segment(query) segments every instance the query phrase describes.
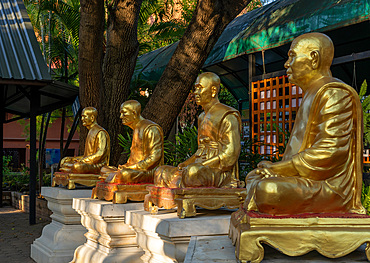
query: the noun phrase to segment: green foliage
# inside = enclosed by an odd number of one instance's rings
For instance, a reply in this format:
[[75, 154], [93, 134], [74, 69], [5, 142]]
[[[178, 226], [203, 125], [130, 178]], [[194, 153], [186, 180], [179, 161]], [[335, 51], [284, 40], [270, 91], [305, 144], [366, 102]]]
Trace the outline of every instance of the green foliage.
[[42, 181], [44, 186], [51, 186], [51, 174], [49, 173], [45, 173], [44, 171], [43, 176], [43, 177]]
[[17, 173], [11, 172], [9, 173], [4, 175], [2, 187], [4, 189], [15, 191], [24, 192], [22, 191], [27, 191], [29, 187], [29, 168], [22, 164], [21, 172], [15, 172]]
[[218, 97], [221, 103], [223, 103], [236, 109], [238, 109], [238, 103], [234, 96], [232, 95], [228, 89], [221, 84], [221, 89], [219, 93]]
[[361, 196], [361, 200], [362, 204], [367, 211], [367, 214], [370, 215], [370, 186], [365, 186], [365, 184], [363, 183]]
[[125, 135], [125, 136], [121, 134], [118, 135], [119, 144], [123, 149], [122, 154], [127, 154], [129, 157], [130, 152], [130, 148], [132, 143], [132, 138], [131, 134], [127, 131]]
[[[63, 1], [57, 0], [26, 0], [25, 3], [26, 8], [35, 31], [41, 48], [48, 63], [51, 64], [52, 76], [54, 79], [66, 81], [71, 84], [78, 85], [78, 48], [79, 42], [80, 8], [80, 4], [79, 0], [67, 0]], [[65, 76], [65, 64], [68, 68], [68, 76]], [[67, 62], [65, 60], [67, 56]]]
[[247, 174], [251, 171], [257, 168], [258, 163], [264, 160], [268, 160], [273, 162], [278, 161], [278, 157], [277, 159], [274, 152], [272, 155], [267, 155], [265, 154], [263, 155], [259, 153], [259, 148], [262, 146], [266, 147], [267, 145], [260, 141], [254, 139], [246, 138], [242, 141], [242, 143], [241, 152], [239, 158], [239, 163], [240, 167], [239, 172], [239, 179], [240, 181], [244, 181]]
[[[166, 46], [180, 40], [192, 17], [197, 1], [195, 0], [183, 0], [179, 1], [167, 0], [144, 0], [140, 12], [138, 30], [138, 38], [140, 45], [139, 55], [146, 53], [164, 46]], [[176, 4], [179, 8], [173, 8]]]
[[283, 134], [285, 139], [284, 142], [284, 146], [279, 146], [276, 151], [271, 154], [263, 154], [263, 155], [259, 153], [259, 149], [262, 145], [266, 149], [267, 146], [274, 147], [274, 144], [266, 144], [256, 139], [245, 138], [242, 142], [241, 152], [239, 158], [240, 170], [239, 175], [240, 173], [240, 181], [244, 181], [247, 174], [251, 171], [257, 168], [258, 163], [264, 160], [268, 160], [274, 162], [281, 161], [281, 157], [285, 151], [286, 146], [289, 140], [290, 132], [286, 131], [281, 128], [276, 126], [276, 124], [273, 124], [274, 129], [279, 129], [279, 136]]
[[[195, 126], [191, 128], [185, 128], [184, 131], [175, 136], [176, 142], [174, 143], [168, 140], [164, 140], [164, 158], [166, 164], [176, 166], [180, 163], [184, 161], [193, 155], [197, 149], [198, 146], [197, 141], [197, 130]], [[132, 137], [128, 131], [124, 137], [122, 134], [118, 134], [119, 144], [123, 149], [122, 153], [130, 155], [130, 149], [132, 142]]]
[[12, 171], [11, 166], [12, 156], [3, 156], [3, 175], [9, 174]]
[[187, 127], [183, 129], [183, 131], [178, 133], [175, 137], [175, 143], [171, 142], [172, 141], [165, 140], [164, 145], [164, 153], [165, 163], [169, 165], [176, 166], [180, 163], [183, 162], [192, 156], [196, 151], [198, 147], [197, 134], [197, 128], [193, 126], [194, 127]]
[[[14, 191], [23, 192], [27, 192], [29, 189], [29, 179], [30, 169], [23, 164], [21, 164], [21, 168], [19, 172], [12, 172], [9, 166], [10, 164], [11, 156], [8, 156], [7, 159], [8, 163], [8, 167], [7, 172], [4, 172], [4, 174], [2, 188], [7, 190]], [[51, 174], [44, 173], [43, 176], [43, 185], [50, 186], [51, 184]], [[37, 176], [37, 184], [39, 180]]]
[[365, 145], [370, 145], [370, 97], [368, 94], [366, 97], [367, 88], [367, 84], [366, 79], [365, 79], [361, 86], [360, 93], [359, 91], [359, 96], [362, 102], [363, 117], [364, 127], [364, 141]]

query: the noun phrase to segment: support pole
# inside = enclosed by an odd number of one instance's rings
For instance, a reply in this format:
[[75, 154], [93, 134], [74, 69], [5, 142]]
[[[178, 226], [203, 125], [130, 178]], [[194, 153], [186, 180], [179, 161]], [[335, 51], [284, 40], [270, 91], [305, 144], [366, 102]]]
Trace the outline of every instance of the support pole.
[[3, 205], [3, 193], [2, 189], [3, 179], [3, 130], [5, 118], [4, 103], [4, 86], [0, 86], [0, 102], [1, 100], [0, 109], [0, 137], [2, 138], [0, 142], [0, 207], [4, 206]]
[[30, 197], [29, 210], [29, 221], [30, 225], [36, 224], [36, 183], [37, 169], [36, 156], [37, 152], [36, 145], [36, 123], [37, 111], [40, 105], [40, 95], [37, 90], [31, 90], [30, 111], [30, 174], [29, 193]]
[[253, 54], [249, 54], [248, 57], [248, 72], [249, 90], [249, 124], [250, 130], [249, 128], [250, 133], [249, 136], [251, 140], [253, 140], [252, 135], [252, 128], [253, 130], [252, 123], [252, 111], [253, 107], [252, 94], [252, 80], [256, 73], [256, 64], [255, 55]]
[[66, 112], [66, 108], [64, 107], [62, 111], [61, 127], [60, 138], [60, 153], [62, 156], [64, 145], [64, 134], [65, 124]]
[[72, 141], [73, 136], [77, 128], [80, 119], [81, 111], [82, 113], [82, 108], [80, 107], [75, 117], [74, 116], [74, 121], [72, 125], [71, 130], [69, 134], [68, 138], [64, 147], [61, 151], [61, 156], [58, 165], [57, 170], [61, 169], [60, 168], [60, 164], [62, 159], [67, 155], [67, 151], [71, 141]]
[[42, 172], [43, 166], [42, 168], [43, 163], [42, 152], [42, 143], [44, 130], [45, 114], [43, 114], [42, 119], [40, 131], [39, 140], [39, 145], [38, 150], [39, 148], [38, 155], [38, 175], [39, 181], [37, 185], [37, 191], [40, 195], [41, 194], [42, 180]]
[[[45, 147], [48, 129], [51, 116], [52, 112], [48, 112], [45, 124], [41, 130], [42, 132], [43, 130], [43, 135], [40, 134], [39, 151], [39, 187], [38, 191], [41, 196], [41, 188], [43, 185], [43, 166], [45, 158]], [[43, 120], [45, 115], [44, 113]]]

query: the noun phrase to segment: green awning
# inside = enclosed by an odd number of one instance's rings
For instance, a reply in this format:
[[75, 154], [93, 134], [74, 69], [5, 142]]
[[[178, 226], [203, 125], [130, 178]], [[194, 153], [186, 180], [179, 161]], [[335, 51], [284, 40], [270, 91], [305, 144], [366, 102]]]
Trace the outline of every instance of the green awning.
[[[256, 75], [284, 70], [283, 64], [286, 60], [290, 42], [299, 35], [310, 32], [324, 32], [332, 38], [335, 46], [335, 57], [345, 56], [370, 50], [370, 0], [279, 0], [235, 18], [226, 28], [211, 52], [202, 68], [205, 71], [211, 71], [217, 73], [220, 77], [222, 82], [239, 101], [247, 101], [249, 97], [248, 54], [256, 54]], [[135, 75], [141, 74], [141, 78], [158, 81], [177, 46], [177, 43], [170, 45], [143, 55], [138, 58], [138, 68], [135, 72]], [[354, 73], [357, 77], [356, 80], [361, 81], [369, 76], [370, 61], [367, 56], [357, 66], [353, 71], [353, 61], [344, 65], [332, 67], [333, 75], [351, 84]], [[247, 106], [247, 103], [243, 103], [243, 108]]]
[[[278, 1], [274, 2], [265, 8], [261, 8], [255, 11], [250, 13], [251, 19], [248, 20], [248, 26], [233, 38], [228, 45], [223, 60], [228, 60], [242, 54], [247, 54], [274, 48], [289, 43], [296, 37], [302, 34], [315, 31], [324, 32], [369, 20], [370, 14], [370, 1], [366, 0], [339, 0], [334, 1], [312, 0], [306, 1], [289, 0], [287, 1]], [[212, 58], [212, 54], [209, 57], [208, 63], [214, 63], [217, 58]], [[217, 53], [217, 46], [212, 53]]]

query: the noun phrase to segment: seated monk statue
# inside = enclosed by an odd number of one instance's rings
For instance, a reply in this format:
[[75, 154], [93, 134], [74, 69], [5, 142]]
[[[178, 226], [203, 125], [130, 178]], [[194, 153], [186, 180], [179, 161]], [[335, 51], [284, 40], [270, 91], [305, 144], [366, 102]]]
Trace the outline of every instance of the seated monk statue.
[[332, 77], [330, 69], [334, 54], [334, 47], [330, 37], [320, 33], [310, 33], [299, 36], [292, 42], [285, 65], [289, 81], [302, 88], [305, 94], [299, 109], [282, 161], [274, 163], [267, 161], [260, 162], [257, 168], [249, 173], [246, 178], [246, 185], [248, 194], [243, 207], [247, 210], [277, 215], [305, 213], [329, 213], [333, 212], [366, 214], [361, 202], [362, 174], [362, 109], [357, 92], [337, 78]]
[[98, 113], [96, 109], [92, 107], [87, 107], [83, 109], [81, 117], [82, 124], [89, 130], [86, 140], [85, 145], [84, 155], [76, 157], [66, 157], [62, 159], [60, 166], [60, 170], [65, 173], [88, 174], [99, 174], [101, 168], [104, 166], [109, 164], [110, 150], [110, 140], [108, 132], [98, 124], [96, 120]]
[[220, 79], [215, 73], [207, 72], [198, 76], [195, 85], [195, 99], [197, 104], [202, 106], [204, 110], [199, 117], [198, 122], [198, 149], [194, 155], [176, 167], [168, 166], [162, 166], [157, 169], [155, 173], [155, 185], [159, 187], [179, 188], [190, 187], [201, 187], [234, 188], [238, 187], [238, 159], [240, 152], [241, 117], [238, 111], [230, 107], [219, 102], [218, 95], [220, 88]]
[[131, 151], [127, 164], [119, 165], [118, 168], [110, 166], [104, 167], [101, 170], [101, 179], [105, 179], [105, 183], [131, 184], [142, 183], [153, 183], [153, 179], [154, 169], [163, 163], [163, 158], [164, 154], [163, 149], [163, 132], [161, 127], [157, 124], [149, 120], [145, 119], [141, 116], [141, 106], [139, 102], [134, 100], [130, 100], [122, 103], [120, 110], [120, 116], [123, 124], [129, 127], [133, 130]]

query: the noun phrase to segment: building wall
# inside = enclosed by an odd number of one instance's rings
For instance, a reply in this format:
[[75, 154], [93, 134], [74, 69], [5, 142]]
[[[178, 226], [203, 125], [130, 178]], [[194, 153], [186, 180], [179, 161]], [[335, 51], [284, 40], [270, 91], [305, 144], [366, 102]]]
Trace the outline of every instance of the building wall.
[[[3, 141], [5, 154], [10, 153], [15, 151], [10, 151], [10, 149], [15, 149], [16, 152], [20, 153], [21, 162], [25, 162], [26, 165], [29, 166], [30, 152], [29, 143], [26, 139], [23, 133], [23, 126], [16, 121], [12, 121], [14, 122], [4, 124], [4, 136]], [[45, 149], [60, 149], [61, 118], [58, 118], [56, 121], [49, 125], [46, 141]], [[70, 144], [69, 149], [69, 155], [75, 156], [78, 154], [79, 142], [79, 136], [77, 130]], [[69, 134], [67, 128], [72, 126], [72, 121], [67, 118], [65, 127], [64, 132], [64, 140], [63, 145], [65, 145]], [[37, 149], [39, 145], [39, 138], [37, 138]], [[7, 116], [7, 119], [11, 118], [11, 116]], [[30, 122], [26, 119], [26, 123]]]

